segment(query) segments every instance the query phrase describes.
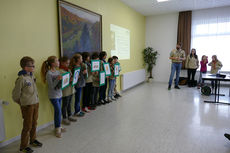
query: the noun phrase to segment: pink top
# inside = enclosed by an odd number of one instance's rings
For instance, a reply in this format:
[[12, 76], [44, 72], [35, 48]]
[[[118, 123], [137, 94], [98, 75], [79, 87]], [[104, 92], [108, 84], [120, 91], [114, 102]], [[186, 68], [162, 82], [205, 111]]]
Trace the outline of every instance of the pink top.
[[200, 61], [201, 68], [200, 69], [201, 72], [207, 72], [207, 66], [208, 60], [204, 61]]

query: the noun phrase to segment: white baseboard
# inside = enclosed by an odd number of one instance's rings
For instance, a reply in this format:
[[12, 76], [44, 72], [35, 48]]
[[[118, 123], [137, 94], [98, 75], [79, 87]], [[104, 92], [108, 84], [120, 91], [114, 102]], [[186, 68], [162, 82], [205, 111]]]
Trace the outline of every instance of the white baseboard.
[[125, 92], [134, 88], [141, 85], [146, 83], [147, 82], [142, 82], [140, 83], [139, 83], [125, 90], [121, 90], [120, 93], [125, 93]]
[[[0, 148], [1, 148], [10, 144], [21, 139], [21, 135], [17, 136], [6, 141], [2, 142], [0, 142]], [[46, 124], [42, 125], [36, 128], [38, 129], [36, 130], [37, 132], [53, 124], [53, 120], [52, 122], [50, 122]]]

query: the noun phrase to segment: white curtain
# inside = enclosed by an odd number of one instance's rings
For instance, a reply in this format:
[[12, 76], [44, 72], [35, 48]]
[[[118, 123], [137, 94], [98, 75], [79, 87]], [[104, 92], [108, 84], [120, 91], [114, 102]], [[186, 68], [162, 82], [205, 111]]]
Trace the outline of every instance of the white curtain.
[[209, 58], [209, 63], [211, 60], [211, 56], [213, 55], [217, 55], [218, 59], [222, 62], [223, 66], [221, 70], [222, 71], [230, 71], [230, 17], [230, 7], [224, 7], [222, 8], [218, 8], [210, 9], [195, 11], [192, 12], [192, 29], [191, 48], [195, 48], [197, 50], [197, 54], [199, 58], [199, 60], [201, 59], [202, 55], [207, 55]]

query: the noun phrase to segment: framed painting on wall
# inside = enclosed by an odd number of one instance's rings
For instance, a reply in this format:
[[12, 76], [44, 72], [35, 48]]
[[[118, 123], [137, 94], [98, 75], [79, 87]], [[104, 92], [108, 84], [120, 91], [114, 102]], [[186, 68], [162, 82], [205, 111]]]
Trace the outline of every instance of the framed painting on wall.
[[58, 1], [59, 27], [59, 39], [60, 53], [61, 57], [63, 56], [72, 57], [75, 53], [80, 52], [90, 52], [88, 53], [96, 52], [100, 52], [102, 49], [102, 17], [101, 15], [91, 11], [78, 6], [65, 1], [60, 0]]

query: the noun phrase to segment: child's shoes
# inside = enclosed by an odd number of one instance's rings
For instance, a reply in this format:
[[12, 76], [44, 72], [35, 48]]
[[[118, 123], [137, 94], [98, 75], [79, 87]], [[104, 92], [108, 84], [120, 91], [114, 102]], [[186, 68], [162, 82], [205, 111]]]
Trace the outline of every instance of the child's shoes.
[[86, 107], [82, 109], [83, 111], [84, 112], [89, 113], [91, 111], [87, 109], [89, 108]]
[[63, 119], [62, 122], [62, 124], [66, 125], [70, 125], [72, 123], [67, 119]]
[[60, 128], [56, 128], [55, 131], [55, 135], [57, 138], [61, 138], [61, 128], [59, 127]]
[[19, 153], [33, 153], [34, 151], [29, 147], [27, 147], [23, 149], [20, 149]]
[[37, 140], [32, 141], [34, 142], [30, 142], [30, 146], [31, 145], [35, 147], [42, 147], [43, 144]]
[[63, 133], [67, 131], [66, 128], [61, 127], [61, 133]]
[[76, 122], [77, 120], [77, 119], [71, 116], [67, 119], [72, 122]]

